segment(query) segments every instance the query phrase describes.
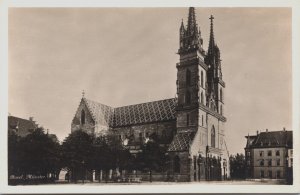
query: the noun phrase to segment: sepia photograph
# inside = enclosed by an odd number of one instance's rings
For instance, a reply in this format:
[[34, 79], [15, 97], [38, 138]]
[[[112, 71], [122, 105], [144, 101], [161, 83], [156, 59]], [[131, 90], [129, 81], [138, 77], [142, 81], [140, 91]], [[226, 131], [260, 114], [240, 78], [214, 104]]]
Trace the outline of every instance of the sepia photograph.
[[11, 188], [22, 187], [82, 187], [99, 189], [109, 187], [140, 189], [144, 186], [164, 188], [163, 186], [193, 188], [198, 192], [210, 185], [225, 187], [244, 185], [251, 187], [260, 186], [296, 187], [294, 165], [300, 163], [293, 153], [295, 125], [293, 115], [293, 67], [292, 58], [293, 8], [288, 6], [266, 7], [213, 7], [197, 5], [196, 6], [160, 7], [147, 6], [141, 7], [8, 7], [8, 50], [7, 83], [8, 93], [6, 119], [7, 123], [6, 138], [7, 148], [6, 185]]

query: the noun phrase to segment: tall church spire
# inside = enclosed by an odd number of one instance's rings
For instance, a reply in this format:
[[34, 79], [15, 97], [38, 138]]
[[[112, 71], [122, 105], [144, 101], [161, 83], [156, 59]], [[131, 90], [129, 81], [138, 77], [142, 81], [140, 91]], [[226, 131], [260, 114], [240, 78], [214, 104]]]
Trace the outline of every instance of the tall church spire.
[[213, 24], [213, 20], [214, 18], [212, 14], [209, 19], [210, 19], [211, 23], [210, 24], [210, 35], [209, 44], [208, 51], [208, 55], [212, 55], [214, 51], [215, 44], [214, 39]]
[[188, 35], [192, 35], [197, 32], [197, 26], [195, 14], [195, 10], [194, 7], [190, 7], [189, 9], [188, 24], [187, 29], [187, 33]]
[[180, 47], [178, 51], [179, 54], [183, 52], [188, 52], [192, 50], [199, 50], [202, 55], [204, 55], [203, 44], [203, 40], [201, 37], [200, 27], [199, 29], [196, 21], [195, 10], [195, 8], [194, 7], [190, 7], [189, 9], [187, 25], [185, 29], [185, 27], [183, 21], [181, 22], [180, 31]]

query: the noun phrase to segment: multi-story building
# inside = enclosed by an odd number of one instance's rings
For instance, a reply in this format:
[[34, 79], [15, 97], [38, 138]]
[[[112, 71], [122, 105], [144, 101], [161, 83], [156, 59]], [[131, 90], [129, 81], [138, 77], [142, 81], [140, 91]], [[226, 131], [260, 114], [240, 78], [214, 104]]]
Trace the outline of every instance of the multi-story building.
[[225, 142], [225, 125], [226, 119], [224, 115], [224, 99], [225, 84], [222, 73], [221, 64], [220, 51], [215, 42], [213, 26], [213, 16], [210, 17], [210, 33], [209, 46], [207, 52], [203, 49], [203, 40], [201, 36], [201, 32], [196, 21], [195, 8], [189, 8], [188, 21], [186, 27], [182, 21], [179, 31], [180, 40], [178, 49], [179, 61], [176, 65], [177, 71], [177, 97], [173, 98], [133, 105], [118, 107], [115, 108], [90, 100], [83, 96], [71, 124], [71, 131], [81, 130], [98, 135], [104, 135], [110, 133], [116, 134], [131, 151], [133, 153], [139, 152], [140, 146], [152, 135], [158, 137], [159, 142], [167, 147], [167, 153], [171, 160], [171, 164], [168, 168], [168, 175], [175, 181], [193, 181], [219, 179], [229, 176], [228, 154]]
[[293, 166], [291, 165], [292, 159], [292, 152], [293, 144], [292, 131], [288, 131], [284, 129], [280, 131], [272, 131], [258, 132], [257, 130], [257, 135], [250, 136], [246, 136], [247, 142], [245, 149], [246, 169], [246, 176], [249, 178], [261, 178], [280, 179], [284, 179], [290, 176], [288, 167]]

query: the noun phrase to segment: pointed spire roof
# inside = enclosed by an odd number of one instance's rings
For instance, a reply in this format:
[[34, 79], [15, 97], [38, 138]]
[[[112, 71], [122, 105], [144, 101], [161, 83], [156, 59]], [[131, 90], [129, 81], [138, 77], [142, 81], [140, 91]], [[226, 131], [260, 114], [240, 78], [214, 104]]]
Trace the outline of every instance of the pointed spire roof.
[[82, 98], [85, 98], [85, 91], [83, 89], [82, 94]]
[[209, 19], [211, 20], [210, 27], [210, 36], [209, 43], [208, 52], [209, 56], [211, 53], [212, 55], [215, 47], [214, 37], [213, 26], [213, 20], [214, 18], [212, 14]]
[[185, 29], [184, 26], [183, 18], [181, 24], [180, 29]]
[[198, 31], [197, 26], [195, 14], [195, 9], [194, 7], [190, 7], [189, 10], [188, 22], [187, 27], [187, 32], [190, 36], [191, 35]]
[[185, 33], [185, 29], [183, 19], [182, 20], [180, 28], [180, 36], [182, 37]]

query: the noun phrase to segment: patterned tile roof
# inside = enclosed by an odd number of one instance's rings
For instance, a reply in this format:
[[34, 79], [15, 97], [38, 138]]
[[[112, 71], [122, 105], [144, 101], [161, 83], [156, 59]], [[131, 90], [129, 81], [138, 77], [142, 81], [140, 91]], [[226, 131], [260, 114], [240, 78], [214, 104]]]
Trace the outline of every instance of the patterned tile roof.
[[114, 108], [99, 103], [85, 98], [84, 99], [92, 115], [94, 120], [101, 124], [107, 125], [111, 127], [117, 127], [145, 123], [163, 121], [172, 120], [176, 120], [175, 109], [176, 105], [176, 101], [174, 98], [144, 103]]
[[114, 109], [111, 107], [94, 101], [84, 98], [83, 98], [86, 103], [87, 106], [93, 118], [97, 123], [109, 126], [111, 124], [113, 112]]
[[25, 136], [37, 128], [37, 125], [32, 121], [26, 119], [20, 118], [13, 116], [8, 116], [8, 130], [14, 130], [17, 134], [18, 135], [23, 137], [24, 136]]
[[248, 143], [247, 147], [257, 147], [261, 148], [268, 147], [282, 147], [280, 146], [292, 148], [293, 146], [293, 136], [292, 131], [270, 131], [268, 132], [262, 132], [260, 133], [256, 136], [251, 136], [249, 137], [250, 141]]
[[170, 145], [168, 149], [168, 151], [172, 152], [179, 151], [187, 151], [190, 147], [190, 145], [194, 138], [195, 134], [195, 132], [178, 132], [173, 139], [173, 140]]
[[145, 103], [127, 106], [122, 107], [118, 107], [114, 109], [114, 121], [113, 126], [124, 126], [134, 124], [153, 122], [171, 120], [176, 120], [175, 111], [176, 100], [173, 97], [172, 99], [168, 99], [156, 101]]

